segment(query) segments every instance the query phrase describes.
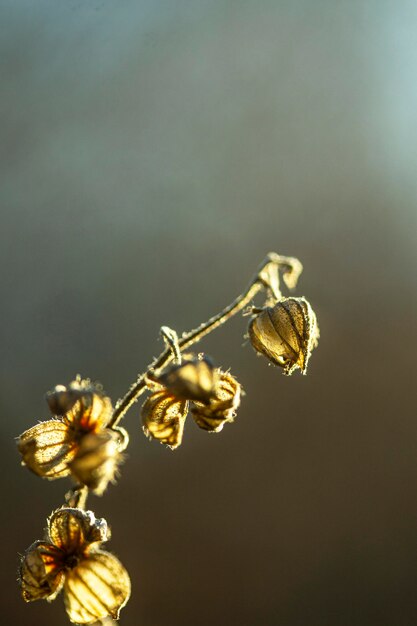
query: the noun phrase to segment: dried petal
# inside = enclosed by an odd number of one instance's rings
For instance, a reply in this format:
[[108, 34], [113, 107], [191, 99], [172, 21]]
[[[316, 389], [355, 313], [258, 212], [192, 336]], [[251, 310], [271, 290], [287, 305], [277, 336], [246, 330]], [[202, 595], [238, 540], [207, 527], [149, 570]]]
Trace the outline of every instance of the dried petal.
[[178, 399], [208, 402], [213, 395], [216, 378], [214, 367], [209, 359], [205, 358], [186, 358], [180, 365], [172, 365], [161, 373], [157, 380], [164, 385], [170, 393]]
[[108, 540], [108, 531], [106, 521], [102, 518], [96, 519], [93, 512], [74, 508], [63, 508], [55, 511], [50, 517], [48, 521], [49, 538], [54, 545], [64, 550], [66, 554], [74, 555], [79, 557], [83, 555], [88, 546], [96, 542], [100, 543]]
[[79, 449], [73, 461], [71, 462], [70, 467], [73, 477], [80, 483], [85, 485], [99, 496], [104, 492], [109, 482], [114, 480], [119, 465], [123, 457], [119, 452], [119, 445], [120, 437], [119, 433], [107, 429], [99, 433], [88, 433], [82, 438]]
[[45, 542], [37, 541], [29, 547], [22, 559], [20, 567], [20, 581], [23, 599], [27, 602], [42, 599], [53, 600], [62, 588], [64, 580], [64, 552], [57, 547]]
[[51, 420], [39, 424], [24, 432], [19, 438], [17, 443], [19, 451], [22, 456], [23, 464], [27, 465], [29, 469], [38, 475], [50, 479], [56, 479], [69, 475], [70, 471], [68, 465], [73, 459], [76, 453], [77, 447], [73, 432], [64, 422], [57, 420]]
[[174, 449], [180, 445], [182, 440], [184, 425], [188, 409], [188, 402], [183, 400], [179, 400], [163, 389], [154, 392], [149, 396], [143, 405], [141, 411], [143, 425], [143, 429], [146, 435], [156, 439]]
[[67, 574], [64, 587], [64, 600], [69, 619], [73, 622], [79, 624], [91, 624], [110, 615], [113, 619], [118, 619], [120, 611], [129, 599], [131, 588], [129, 575], [123, 566], [115, 556], [104, 551], [97, 551], [90, 554], [88, 558], [80, 561], [78, 565]]
[[297, 367], [301, 369], [302, 373], [306, 372], [308, 361], [312, 350], [318, 343], [319, 334], [316, 317], [308, 301], [303, 298], [284, 298], [272, 307], [265, 307], [249, 324], [249, 336], [252, 344], [256, 351], [263, 354], [275, 364], [284, 368], [284, 373], [291, 374]]
[[201, 403], [196, 403], [192, 410], [192, 416], [199, 427], [210, 432], [220, 432], [225, 424], [234, 420], [236, 410], [240, 404], [241, 386], [233, 376], [228, 372], [223, 372], [217, 369], [218, 381], [215, 388], [215, 396], [207, 406]]

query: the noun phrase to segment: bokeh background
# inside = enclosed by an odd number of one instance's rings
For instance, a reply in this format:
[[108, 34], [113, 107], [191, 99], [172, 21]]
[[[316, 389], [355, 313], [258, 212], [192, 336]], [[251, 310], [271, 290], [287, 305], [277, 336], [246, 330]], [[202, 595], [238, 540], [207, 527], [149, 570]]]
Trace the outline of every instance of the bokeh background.
[[221, 366], [230, 367], [247, 391], [236, 421], [218, 436], [199, 431], [189, 419], [182, 447], [174, 453], [143, 438], [137, 405], [124, 421], [132, 440], [118, 486], [89, 502], [97, 515], [106, 517], [113, 527], [112, 548], [131, 573], [134, 594], [121, 616], [121, 626], [228, 626], [414, 626], [417, 622], [417, 460], [415, 404], [417, 177], [417, 7], [414, 1], [357, 0], [82, 0], [3, 0], [0, 4], [1, 122], [1, 412], [2, 468], [1, 562], [2, 624], [66, 625], [62, 602], [23, 604], [16, 583], [17, 555], [41, 534], [47, 514], [62, 503], [68, 481], [44, 482], [20, 466], [13, 437], [48, 415], [43, 392], [80, 374], [100, 380], [115, 401], [162, 348], [157, 329], [165, 323], [182, 333], [214, 314], [239, 293], [269, 250], [301, 258], [305, 268], [296, 294], [309, 298], [318, 315], [322, 337], [306, 376], [285, 377], [257, 356], [244, 339], [247, 319], [236, 319], [200, 344]]

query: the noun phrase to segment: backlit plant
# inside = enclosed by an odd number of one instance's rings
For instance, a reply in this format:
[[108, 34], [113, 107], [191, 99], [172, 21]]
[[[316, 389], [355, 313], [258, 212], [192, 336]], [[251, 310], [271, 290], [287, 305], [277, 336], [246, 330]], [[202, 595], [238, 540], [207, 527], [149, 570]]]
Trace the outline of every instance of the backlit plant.
[[[62, 590], [67, 613], [71, 623], [90, 624], [109, 618], [117, 619], [130, 594], [130, 581], [127, 571], [114, 555], [102, 549], [102, 544], [110, 538], [106, 520], [97, 518], [86, 507], [89, 491], [101, 496], [117, 475], [129, 438], [127, 431], [119, 423], [142, 393], [149, 393], [140, 411], [144, 434], [172, 449], [181, 446], [186, 418], [208, 432], [219, 433], [226, 424], [233, 422], [241, 399], [241, 386], [230, 372], [215, 367], [207, 355], [187, 353], [188, 348], [239, 312], [251, 316], [248, 333], [253, 348], [289, 375], [298, 369], [305, 374], [312, 349], [317, 345], [319, 334], [316, 317], [308, 301], [302, 297], [283, 297], [280, 290], [280, 271], [286, 287], [293, 290], [303, 267], [297, 259], [269, 253], [246, 290], [222, 311], [195, 329], [179, 337], [175, 331], [165, 326], [160, 330], [167, 347], [136, 380], [125, 395], [114, 407], [100, 385], [79, 377], [65, 386], [59, 384], [45, 396], [53, 417], [32, 427], [20, 436], [17, 443], [23, 464], [40, 477], [52, 480], [69, 476], [76, 485], [64, 496], [65, 504], [53, 512], [48, 519], [44, 538], [33, 543], [26, 551], [21, 560], [19, 576], [23, 599], [28, 602], [40, 599], [52, 601]], [[261, 291], [265, 292], [264, 306], [260, 308], [249, 306], [253, 298]]]

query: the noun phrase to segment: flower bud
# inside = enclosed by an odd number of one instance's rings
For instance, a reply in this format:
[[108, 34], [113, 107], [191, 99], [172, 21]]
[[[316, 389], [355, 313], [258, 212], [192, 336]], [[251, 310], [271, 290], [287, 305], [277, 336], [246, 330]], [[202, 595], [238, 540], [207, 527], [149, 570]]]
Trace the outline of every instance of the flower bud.
[[191, 411], [195, 422], [201, 428], [210, 432], [220, 432], [226, 422], [233, 422], [236, 410], [240, 404], [241, 386], [231, 374], [220, 370], [216, 370], [218, 380], [215, 387], [213, 397], [208, 404], [196, 402]]
[[210, 360], [206, 357], [200, 358], [190, 357], [186, 357], [181, 364], [175, 364], [170, 366], [159, 375], [157, 380], [166, 387], [168, 391], [178, 399], [185, 400], [192, 400], [204, 402], [208, 402], [213, 396], [216, 376], [214, 368]]
[[70, 622], [87, 625], [104, 621], [109, 617], [118, 619], [120, 611], [128, 601], [131, 587], [129, 575], [121, 563], [113, 554], [101, 549], [101, 544], [109, 539], [107, 522], [103, 519], [96, 519], [94, 513], [76, 508], [64, 507], [53, 512], [47, 523], [47, 537], [45, 541], [37, 541], [30, 546], [23, 556], [20, 565], [20, 582], [23, 599], [27, 602], [41, 599], [54, 600], [63, 589], [65, 606]]
[[319, 331], [315, 314], [307, 300], [303, 298], [283, 298], [272, 307], [266, 307], [252, 319], [249, 325], [249, 338], [255, 350], [264, 355], [275, 364], [284, 368], [284, 373], [290, 375], [298, 367], [305, 374], [312, 349], [318, 345]]

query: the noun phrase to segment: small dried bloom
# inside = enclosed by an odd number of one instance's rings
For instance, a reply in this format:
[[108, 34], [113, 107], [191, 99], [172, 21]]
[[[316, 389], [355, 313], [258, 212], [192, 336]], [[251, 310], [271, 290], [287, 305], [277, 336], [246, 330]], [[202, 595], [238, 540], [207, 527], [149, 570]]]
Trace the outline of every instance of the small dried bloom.
[[318, 345], [319, 331], [315, 314], [307, 300], [293, 297], [295, 298], [284, 298], [271, 307], [266, 307], [252, 319], [249, 325], [249, 338], [255, 350], [264, 355], [275, 364], [284, 368], [284, 373], [290, 375], [298, 367], [305, 374], [312, 349]]
[[161, 385], [155, 385], [156, 390], [152, 392], [143, 405], [141, 410], [143, 429], [146, 436], [156, 439], [174, 449], [180, 445], [182, 441], [184, 426], [188, 410], [188, 401], [177, 398]]
[[204, 356], [200, 358], [186, 355], [181, 364], [175, 364], [168, 367], [158, 376], [157, 380], [169, 390], [176, 398], [184, 400], [192, 400], [206, 402], [210, 400], [213, 395], [216, 378], [215, 370], [210, 360]]
[[[190, 407], [194, 420], [199, 427], [210, 432], [220, 432], [226, 422], [232, 422], [240, 402], [240, 394], [241, 388], [238, 382], [228, 373], [223, 372], [219, 369], [215, 369], [210, 376], [213, 382], [210, 393], [197, 393], [197, 385], [193, 385], [188, 399], [185, 392], [186, 385], [180, 384], [179, 397], [175, 392], [178, 379], [182, 377], [180, 369], [177, 379], [176, 368], [166, 379], [173, 380], [174, 384], [167, 387], [160, 382], [164, 379], [159, 377], [158, 382], [150, 381], [151, 393], [142, 407], [141, 411], [144, 433], [149, 436], [174, 449], [181, 445], [187, 413]], [[192, 368], [198, 367], [198, 363], [204, 363], [204, 359], [192, 364]]]
[[210, 432], [220, 432], [225, 423], [234, 421], [236, 410], [240, 404], [241, 386], [233, 376], [228, 372], [222, 372], [219, 368], [217, 371], [217, 382], [215, 386], [215, 392], [212, 398], [208, 404], [200, 403], [195, 403], [191, 410], [194, 420], [199, 427]]
[[59, 415], [51, 420], [40, 423], [26, 431], [18, 438], [17, 445], [22, 458], [22, 463], [37, 475], [51, 480], [71, 475], [77, 480], [99, 493], [103, 492], [108, 482], [114, 478], [121, 451], [120, 437], [107, 427], [112, 414], [111, 400], [103, 394], [102, 390], [89, 382], [76, 380], [67, 387], [59, 385], [48, 395], [48, 406], [57, 410]]
[[54, 600], [60, 591], [64, 589], [64, 601], [67, 613], [71, 621], [78, 624], [92, 624], [96, 621], [109, 616], [118, 620], [119, 613], [130, 597], [130, 581], [127, 571], [115, 556], [101, 549], [101, 544], [110, 538], [106, 520], [96, 518], [92, 512], [74, 508], [63, 508], [54, 511], [48, 520], [46, 541], [37, 541], [30, 546], [22, 558], [20, 569], [20, 581], [23, 599], [28, 602], [40, 599]]

